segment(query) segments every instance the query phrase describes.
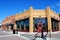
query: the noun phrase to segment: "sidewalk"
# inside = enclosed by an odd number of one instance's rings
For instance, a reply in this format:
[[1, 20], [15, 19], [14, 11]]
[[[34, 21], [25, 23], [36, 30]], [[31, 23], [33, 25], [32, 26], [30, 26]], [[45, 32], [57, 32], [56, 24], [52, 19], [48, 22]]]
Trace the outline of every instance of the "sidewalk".
[[[29, 40], [33, 39], [34, 35], [38, 32], [28, 33], [30, 32], [17, 32], [19, 33], [14, 35], [21, 37], [22, 38], [24, 38]], [[60, 31], [56, 31], [58, 32], [51, 32], [51, 36], [52, 35], [50, 39], [48, 35], [47, 40], [60, 40], [60, 38], [59, 38], [58, 38], [54, 36], [56, 35], [59, 34], [59, 35], [58, 35], [59, 37], [60, 37]], [[11, 34], [13, 34], [13, 32], [11, 31], [4, 31]], [[43, 40], [40, 38], [36, 38], [36, 40]], [[46, 34], [46, 32], [43, 33]]]
[[[59, 36], [60, 37], [60, 31], [56, 31], [58, 32], [51, 32], [51, 37], [50, 39], [50, 34], [48, 34], [47, 40], [60, 40], [60, 38], [57, 38]], [[34, 35], [38, 32], [31, 33], [27, 32], [19, 32], [20, 35], [30, 39], [33, 39]], [[41, 40], [41, 38], [37, 38], [36, 40]], [[46, 34], [46, 32], [43, 33]], [[50, 32], [49, 31], [49, 33], [50, 33]], [[58, 34], [59, 32], [59, 35]], [[56, 36], [57, 34], [57, 37]]]

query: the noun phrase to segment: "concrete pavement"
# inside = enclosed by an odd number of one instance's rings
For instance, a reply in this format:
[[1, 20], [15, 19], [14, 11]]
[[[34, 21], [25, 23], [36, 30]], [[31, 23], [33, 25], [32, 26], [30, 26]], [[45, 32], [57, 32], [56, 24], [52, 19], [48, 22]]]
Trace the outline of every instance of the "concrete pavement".
[[26, 38], [24, 38], [18, 34], [12, 34], [12, 32], [4, 31], [0, 31], [0, 40], [29, 40]]
[[[50, 33], [48, 33], [48, 35], [47, 35], [47, 40], [60, 40], [60, 31], [57, 32], [52, 32], [50, 36]], [[32, 39], [34, 38], [34, 36], [36, 33], [24, 33], [24, 34], [19, 34], [25, 37], [27, 37], [27, 38]], [[41, 38], [36, 38], [36, 40], [40, 40]], [[44, 34], [46, 34], [45, 32]], [[39, 35], [38, 35], [39, 36]], [[50, 37], [51, 36], [51, 37]]]
[[[35, 37], [34, 36], [36, 33], [22, 32], [18, 32], [20, 33], [14, 35], [13, 33], [12, 35], [12, 31], [0, 31], [0, 40], [31, 40]], [[49, 35], [48, 33], [47, 40], [60, 40], [60, 32], [52, 32], [51, 35], [51, 39]], [[36, 40], [43, 40], [40, 38], [36, 38]], [[38, 36], [39, 36], [39, 35], [38, 34]]]

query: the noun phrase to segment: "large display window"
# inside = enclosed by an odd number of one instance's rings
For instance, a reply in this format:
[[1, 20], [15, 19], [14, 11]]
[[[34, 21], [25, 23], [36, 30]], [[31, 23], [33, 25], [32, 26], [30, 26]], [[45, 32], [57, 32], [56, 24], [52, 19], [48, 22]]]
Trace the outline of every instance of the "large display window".
[[52, 24], [52, 31], [58, 31], [59, 29], [58, 21], [55, 19], [51, 18], [52, 22], [51, 20]]
[[47, 18], [34, 18], [34, 31], [37, 31], [39, 26], [37, 25], [40, 23], [42, 24], [41, 28], [42, 26], [45, 32], [46, 31], [48, 30], [47, 22]]
[[24, 19], [16, 21], [17, 27], [18, 30], [23, 31], [27, 31], [28, 33], [29, 29], [29, 18], [25, 18], [27, 19]]

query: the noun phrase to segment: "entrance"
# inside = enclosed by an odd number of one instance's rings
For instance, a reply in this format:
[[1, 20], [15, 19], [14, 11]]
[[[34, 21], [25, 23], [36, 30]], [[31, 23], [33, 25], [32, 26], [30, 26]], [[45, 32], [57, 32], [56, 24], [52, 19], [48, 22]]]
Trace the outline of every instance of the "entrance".
[[58, 20], [51, 18], [52, 22], [51, 20], [52, 24], [52, 31], [58, 31], [59, 30], [58, 21]]
[[44, 31], [44, 32], [48, 30], [47, 22], [47, 18], [34, 18], [34, 32], [37, 32], [39, 26], [37, 26], [41, 24], [42, 26], [40, 27], [43, 27]]

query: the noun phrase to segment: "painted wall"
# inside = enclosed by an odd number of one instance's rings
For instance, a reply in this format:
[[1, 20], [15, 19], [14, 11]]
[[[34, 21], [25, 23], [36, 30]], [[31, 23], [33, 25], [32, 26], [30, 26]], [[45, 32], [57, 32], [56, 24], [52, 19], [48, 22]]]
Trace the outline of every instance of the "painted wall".
[[44, 10], [34, 10], [33, 12], [33, 16], [36, 17], [40, 17], [44, 18], [48, 16], [46, 16], [46, 11]]
[[29, 17], [29, 11], [28, 10], [22, 13], [18, 14], [15, 15], [15, 20], [18, 20], [23, 19]]

